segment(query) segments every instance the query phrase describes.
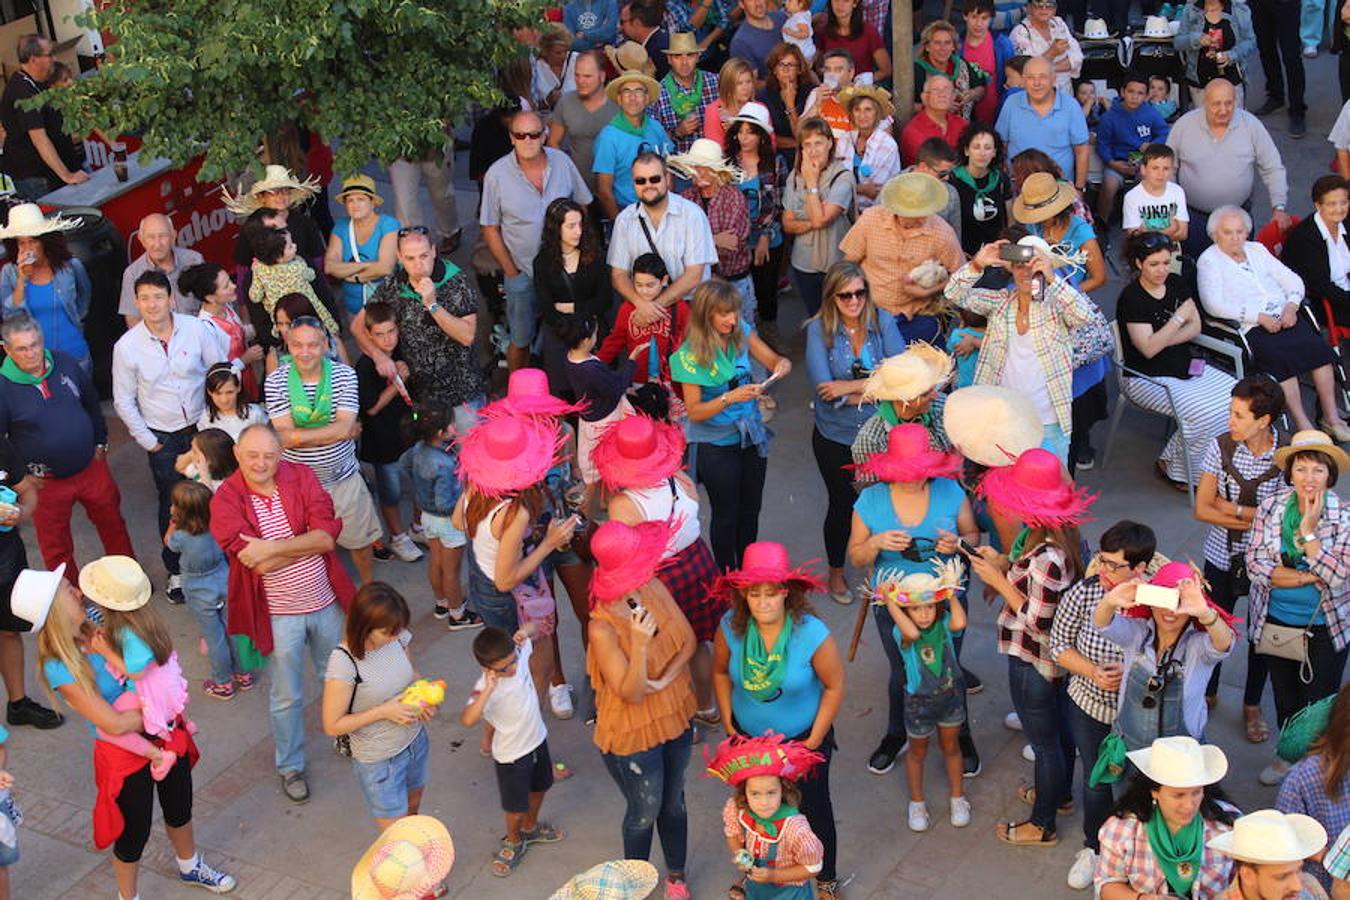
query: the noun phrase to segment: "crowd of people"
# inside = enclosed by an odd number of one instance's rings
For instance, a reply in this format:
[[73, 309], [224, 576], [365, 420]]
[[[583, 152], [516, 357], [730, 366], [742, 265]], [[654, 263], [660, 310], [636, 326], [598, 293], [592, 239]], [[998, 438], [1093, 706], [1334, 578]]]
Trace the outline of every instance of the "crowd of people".
[[[917, 36], [912, 98], [895, 95], [888, 3], [570, 0], [542, 27], [517, 34], [531, 54], [500, 78], [508, 104], [477, 119], [470, 151], [480, 237], [466, 269], [451, 259], [461, 236], [445, 148], [429, 147], [391, 166], [394, 216], [369, 174], [343, 177], [332, 221], [323, 176], [276, 162], [224, 195], [241, 224], [233, 260], [208, 260], [180, 246], [170, 216], [147, 215], [121, 284], [111, 406], [148, 463], [155, 493], [164, 603], [186, 606], [199, 630], [211, 676], [189, 689], [145, 563], [128, 536], [85, 329], [93, 286], [65, 237], [74, 220], [18, 202], [2, 229], [0, 391], [0, 660], [10, 725], [56, 728], [64, 717], [26, 694], [23, 632], [34, 632], [43, 689], [94, 733], [95, 846], [112, 846], [120, 900], [134, 900], [157, 795], [183, 882], [227, 893], [237, 882], [198, 853], [192, 831], [193, 695], [226, 702], [266, 680], [277, 784], [291, 803], [308, 801], [305, 669], [322, 683], [321, 727], [350, 765], [380, 839], [353, 872], [354, 897], [434, 896], [455, 855], [445, 826], [419, 813], [433, 752], [425, 724], [450, 697], [493, 763], [505, 826], [488, 871], [511, 878], [533, 847], [566, 839], [542, 814], [547, 791], [573, 772], [549, 752], [548, 720], [583, 719], [624, 802], [619, 860], [581, 874], [553, 896], [690, 897], [689, 823], [684, 793], [694, 743], [707, 742], [708, 773], [733, 789], [722, 814], [732, 898], [843, 897], [831, 778], [847, 656], [811, 598], [859, 609], [850, 659], [870, 611], [887, 665], [887, 722], [866, 767], [881, 776], [904, 757], [910, 831], [935, 828], [924, 764], [935, 738], [955, 829], [973, 819], [964, 784], [983, 770], [966, 698], [986, 685], [960, 661], [975, 591], [996, 608], [997, 651], [1007, 657], [1008, 727], [1024, 732], [1035, 777], [1016, 792], [1029, 811], [995, 827], [996, 840], [1018, 847], [1054, 846], [1081, 759], [1083, 840], [1066, 882], [1110, 900], [1347, 897], [1350, 845], [1350, 511], [1334, 488], [1350, 461], [1338, 352], [1321, 329], [1350, 319], [1350, 102], [1330, 137], [1343, 167], [1314, 181], [1309, 213], [1295, 225], [1281, 154], [1261, 118], [1288, 104], [1292, 137], [1306, 131], [1302, 58], [1323, 39], [1269, 0], [1201, 0], [1177, 10], [1178, 84], [1125, 68], [1109, 79], [1083, 78], [1084, 48], [1103, 36], [1081, 3], [965, 1], [959, 22], [929, 21]], [[1097, 500], [1073, 479], [1098, 463], [1092, 427], [1107, 416], [1112, 365], [1125, 402], [1174, 420], [1153, 467], [1207, 525], [1202, 567], [1178, 559], [1146, 522], [1110, 523], [1093, 549], [1080, 531]], [[797, 360], [811, 388], [811, 448], [824, 488], [820, 533], [822, 572], [759, 536], [780, 383]], [[50, 124], [15, 104], [51, 78], [51, 43], [27, 36], [1, 106], [6, 170], [22, 193], [84, 174], [51, 156]], [[1242, 813], [1221, 792], [1228, 756], [1206, 736], [1223, 661], [1244, 654], [1243, 737], [1280, 746], [1259, 780], [1280, 790], [1273, 809]], [[477, 682], [449, 686], [421, 679], [409, 645], [424, 614], [471, 639]], [[19, 821], [0, 726], [0, 898], [7, 895]], [[425, 563], [429, 598], [407, 597], [377, 576], [377, 559]], [[70, 525], [78, 501], [95, 527], [103, 554], [80, 567]], [[1266, 105], [1248, 113], [1242, 73], [1255, 46], [1266, 74]], [[580, 625], [585, 667], [570, 672], [557, 633], [566, 608]], [[1101, 301], [1116, 256], [1126, 277], [1107, 318]], [[18, 523], [31, 523], [44, 569], [30, 568]], [[1261, 229], [1250, 214], [1259, 179], [1273, 211]], [[431, 188], [436, 228], [422, 224], [418, 180]], [[1114, 2], [1107, 18], [1118, 35], [1130, 6]], [[665, 877], [647, 863], [659, 834]], [[1277, 720], [1261, 712], [1268, 681]]]

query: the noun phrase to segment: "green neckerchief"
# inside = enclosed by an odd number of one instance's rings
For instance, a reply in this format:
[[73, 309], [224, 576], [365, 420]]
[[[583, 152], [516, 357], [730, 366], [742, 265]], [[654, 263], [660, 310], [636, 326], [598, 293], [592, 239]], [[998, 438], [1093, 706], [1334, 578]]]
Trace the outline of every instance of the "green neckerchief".
[[746, 811], [764, 835], [775, 840], [779, 835], [779, 824], [789, 818], [799, 814], [799, 809], [781, 802], [779, 809], [767, 818], [761, 817], [747, 807]]
[[702, 365], [695, 360], [686, 343], [682, 345], [670, 359], [671, 376], [674, 381], [709, 387], [716, 387], [728, 382], [736, 375], [736, 358], [727, 345], [719, 349], [710, 365]]
[[621, 111], [611, 119], [609, 125], [635, 137], [642, 138], [646, 136], [646, 126], [648, 119], [648, 115], [644, 112], [640, 124], [635, 126], [630, 122], [624, 113]]
[[953, 79], [953, 83], [959, 72], [960, 56], [954, 53], [950, 60], [952, 68], [950, 72], [941, 69], [927, 61], [923, 56], [918, 56], [915, 61], [920, 68], [931, 75], [939, 75]]
[[53, 357], [50, 350], [44, 350], [45, 369], [41, 375], [35, 376], [22, 370], [15, 362], [12, 356], [7, 356], [0, 366], [0, 374], [14, 383], [28, 385], [39, 385], [51, 375], [54, 367]]
[[1026, 548], [1026, 544], [1031, 534], [1031, 529], [1027, 527], [1023, 527], [1014, 540], [1009, 551], [1008, 557], [1010, 561], [1015, 562], [1021, 557]]
[[918, 655], [920, 661], [936, 678], [941, 675], [944, 657], [946, 630], [943, 626], [943, 620], [939, 619], [926, 629], [921, 629], [919, 638], [913, 642], [912, 647]]
[[[438, 290], [461, 270], [449, 260], [439, 259], [437, 263], [443, 267], [443, 275], [439, 280], [435, 280], [435, 271], [433, 267], [433, 285]], [[405, 279], [400, 289], [400, 295], [404, 298], [421, 301], [421, 295], [411, 287], [410, 283]]]
[[[1302, 544], [1296, 539], [1301, 531], [1302, 515], [1298, 507], [1297, 494], [1292, 491], [1287, 500], [1283, 514], [1281, 532], [1281, 551], [1295, 561], [1303, 559], [1305, 553]], [[1323, 500], [1325, 504], [1325, 493]]]
[[1104, 738], [1099, 746], [1097, 760], [1089, 776], [1089, 786], [1094, 788], [1104, 784], [1109, 785], [1119, 781], [1124, 772], [1127, 759], [1127, 747], [1122, 736], [1117, 731], [1112, 731]]
[[325, 356], [322, 360], [322, 372], [312, 402], [308, 397], [296, 365], [292, 360], [287, 376], [287, 384], [292, 420], [297, 428], [316, 428], [329, 424], [333, 413], [332, 380], [332, 361]]
[[792, 632], [792, 617], [789, 613], [784, 619], [783, 625], [772, 650], [767, 650], [757, 625], [752, 623], [747, 629], [743, 645], [741, 675], [743, 687], [755, 700], [766, 701], [771, 700], [779, 690], [786, 673], [786, 657], [788, 642]]
[[985, 187], [981, 188], [977, 185], [974, 176], [970, 174], [966, 167], [963, 165], [955, 167], [952, 171], [953, 176], [970, 187], [975, 193], [977, 199], [985, 197], [994, 191], [1000, 183], [1000, 177], [998, 171], [991, 168], [987, 174], [987, 182]]
[[674, 77], [673, 72], [668, 72], [660, 82], [667, 91], [672, 109], [678, 122], [695, 110], [702, 96], [703, 84], [703, 71], [696, 69], [694, 83], [690, 89], [683, 88]]
[[931, 410], [925, 412], [914, 418], [908, 419], [901, 419], [893, 401], [886, 400], [878, 403], [878, 415], [889, 425], [893, 427], [903, 422], [908, 423], [917, 423], [923, 425], [931, 434], [932, 426], [932, 415]]
[[1147, 824], [1147, 835], [1150, 846], [1171, 890], [1181, 897], [1190, 897], [1192, 886], [1199, 872], [1204, 852], [1203, 829], [1203, 817], [1199, 814], [1173, 835], [1164, 821], [1160, 810], [1155, 809]]

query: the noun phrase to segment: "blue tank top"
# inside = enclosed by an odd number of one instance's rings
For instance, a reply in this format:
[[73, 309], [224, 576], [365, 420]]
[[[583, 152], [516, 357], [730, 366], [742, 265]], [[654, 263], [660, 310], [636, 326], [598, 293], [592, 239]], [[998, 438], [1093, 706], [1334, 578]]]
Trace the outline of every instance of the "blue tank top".
[[853, 507], [873, 535], [890, 530], [904, 530], [915, 540], [906, 551], [880, 551], [874, 563], [873, 584], [897, 572], [903, 575], [919, 572], [932, 572], [933, 562], [949, 557], [941, 557], [933, 550], [940, 530], [957, 534], [957, 520], [965, 495], [959, 483], [945, 478], [935, 478], [929, 482], [929, 503], [924, 518], [916, 525], [907, 525], [900, 522], [891, 501], [889, 484], [881, 483], [867, 487], [858, 496]]

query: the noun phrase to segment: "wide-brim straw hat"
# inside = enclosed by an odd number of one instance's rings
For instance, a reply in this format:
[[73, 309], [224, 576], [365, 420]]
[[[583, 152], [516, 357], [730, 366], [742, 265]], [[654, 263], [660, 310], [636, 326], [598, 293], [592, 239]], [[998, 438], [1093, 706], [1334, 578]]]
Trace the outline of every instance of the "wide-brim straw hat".
[[668, 166], [679, 174], [692, 179], [696, 168], [709, 168], [724, 182], [740, 182], [744, 177], [740, 169], [726, 161], [722, 146], [717, 141], [707, 138], [700, 138], [694, 141], [687, 153], [670, 155], [666, 160]]
[[1132, 37], [1137, 41], [1171, 41], [1174, 35], [1169, 20], [1163, 16], [1151, 15], [1146, 18], [1143, 30], [1135, 33]]
[[880, 603], [892, 604], [904, 608], [932, 605], [956, 598], [964, 568], [958, 558], [944, 561], [933, 560], [933, 571], [925, 571], [905, 573], [901, 570], [892, 570], [894, 574], [883, 574], [874, 587], [873, 592]]
[[769, 540], [750, 543], [742, 553], [742, 564], [740, 568], [729, 570], [715, 581], [710, 593], [716, 596], [727, 596], [734, 590], [742, 590], [757, 584], [779, 584], [809, 592], [823, 592], [827, 583], [811, 568], [810, 562], [793, 568], [786, 546]]
[[957, 478], [961, 473], [963, 464], [960, 455], [939, 450], [932, 446], [928, 429], [921, 424], [903, 423], [893, 427], [887, 437], [887, 448], [883, 451], [875, 453], [854, 467], [858, 474], [878, 481], [891, 483], [925, 481], [932, 478]]
[[1228, 762], [1222, 750], [1215, 745], [1203, 745], [1188, 735], [1156, 738], [1150, 747], [1128, 752], [1127, 756], [1144, 775], [1159, 785], [1176, 788], [1188, 788], [1201, 787], [1216, 783], [1222, 779], [1228, 770]]
[[80, 571], [78, 580], [81, 592], [90, 600], [102, 607], [121, 612], [130, 612], [145, 606], [149, 601], [152, 591], [150, 580], [138, 562], [131, 557], [120, 555], [108, 555], [87, 564]]
[[619, 104], [619, 93], [623, 86], [630, 83], [640, 83], [646, 88], [648, 97], [647, 106], [651, 106], [658, 101], [661, 90], [659, 83], [651, 77], [640, 72], [625, 72], [607, 84], [605, 89], [608, 98], [614, 103]]
[[655, 520], [632, 525], [611, 519], [599, 526], [591, 537], [590, 548], [596, 562], [590, 585], [590, 596], [592, 604], [613, 602], [637, 590], [652, 580], [665, 562], [664, 557], [679, 527], [679, 522], [672, 520]]
[[342, 202], [348, 194], [364, 195], [370, 198], [373, 205], [378, 206], [383, 204], [384, 198], [376, 192], [374, 179], [364, 174], [358, 174], [343, 180], [341, 191], [336, 194], [336, 200]]
[[623, 859], [603, 862], [575, 876], [550, 896], [549, 900], [645, 900], [656, 887], [659, 880], [659, 873], [652, 864], [644, 860]]
[[1019, 194], [1013, 204], [1013, 216], [1016, 221], [1025, 224], [1032, 224], [1047, 221], [1073, 204], [1078, 198], [1078, 192], [1070, 182], [1056, 179], [1051, 173], [1038, 172], [1030, 175], [1024, 180]]
[[890, 92], [883, 88], [870, 84], [863, 85], [852, 84], [838, 92], [837, 101], [846, 111], [851, 113], [852, 104], [859, 99], [871, 99], [878, 107], [879, 112], [878, 123], [894, 115], [894, 105], [892, 101]]
[[480, 412], [481, 418], [493, 418], [505, 415], [519, 415], [561, 417], [585, 410], [589, 404], [584, 402], [570, 403], [550, 393], [547, 374], [541, 369], [530, 367], [523, 367], [512, 372], [508, 379], [507, 393], [504, 397], [484, 407]]
[[1080, 524], [1088, 519], [1088, 512], [1096, 496], [1067, 480], [1060, 459], [1049, 451], [1036, 447], [1023, 452], [1013, 465], [990, 469], [979, 482], [976, 493], [1009, 515], [1032, 527], [1060, 527]]
[[921, 172], [911, 171], [895, 176], [886, 182], [879, 195], [878, 203], [894, 215], [906, 218], [920, 218], [940, 212], [947, 204], [949, 197], [946, 185], [934, 176]]
[[1231, 830], [1215, 836], [1205, 845], [1210, 849], [1236, 860], [1254, 864], [1285, 864], [1303, 861], [1322, 850], [1327, 845], [1328, 835], [1322, 824], [1310, 816], [1294, 813], [1284, 813], [1274, 809], [1262, 809], [1236, 819]]
[[645, 74], [651, 76], [655, 74], [656, 68], [644, 46], [634, 41], [625, 41], [616, 46], [606, 46], [604, 52], [614, 70], [620, 74], [633, 73]]
[[1040, 446], [1043, 439], [1044, 427], [1034, 406], [1024, 395], [1000, 386], [988, 385], [973, 385], [953, 391], [947, 396], [943, 413], [943, 425], [949, 439], [960, 453], [973, 462], [986, 467], [1010, 466], [1026, 450]]
[[691, 32], [676, 32], [669, 35], [668, 46], [662, 51], [667, 55], [701, 55], [703, 51], [699, 46], [695, 35]]
[[865, 402], [887, 401], [912, 401], [948, 383], [955, 367], [952, 357], [940, 349], [924, 342], [916, 341], [911, 343], [903, 353], [885, 359], [866, 380], [862, 396]]
[[455, 850], [452, 838], [444, 825], [432, 816], [413, 815], [402, 818], [391, 824], [365, 852], [355, 865], [351, 879], [351, 893], [353, 900], [417, 900], [432, 895], [449, 874], [455, 861]]
[[1095, 41], [1102, 41], [1115, 39], [1120, 33], [1110, 30], [1105, 20], [1095, 17], [1086, 19], [1083, 30], [1078, 36], [1080, 40]]
[[50, 233], [68, 230], [79, 226], [79, 220], [62, 217], [59, 213], [48, 218], [37, 204], [29, 203], [21, 203], [9, 209], [7, 223], [0, 231], [0, 239], [14, 239], [28, 237], [37, 237]]
[[304, 181], [300, 181], [283, 165], [267, 165], [262, 179], [255, 181], [245, 195], [241, 184], [237, 194], [232, 195], [224, 188], [221, 193], [223, 205], [236, 214], [246, 216], [262, 207], [261, 193], [281, 189], [288, 189], [292, 191], [288, 206], [293, 207], [306, 203], [320, 191], [320, 179], [316, 176], [312, 176]]
[[772, 136], [774, 132], [770, 112], [765, 104], [755, 101], [751, 101], [742, 105], [739, 113], [731, 119], [728, 125], [728, 131], [735, 123], [746, 123], [758, 126], [767, 134]]
[[45, 623], [62, 581], [67, 563], [61, 563], [56, 570], [50, 572], [31, 569], [25, 569], [20, 572], [12, 587], [10, 604], [13, 615], [31, 624], [33, 633], [40, 631]]
[[481, 494], [496, 497], [516, 493], [541, 482], [560, 457], [562, 438], [556, 426], [547, 420], [524, 416], [500, 416], [484, 419], [459, 440], [459, 474]]
[[609, 426], [603, 431], [591, 453], [591, 458], [607, 490], [616, 491], [632, 488], [644, 488], [663, 483], [682, 468], [686, 440], [683, 429], [676, 425], [639, 414], [629, 416]]
[[1294, 454], [1304, 451], [1315, 451], [1323, 453], [1331, 457], [1337, 466], [1339, 471], [1343, 473], [1350, 469], [1350, 456], [1335, 443], [1330, 436], [1319, 430], [1309, 429], [1296, 432], [1291, 438], [1289, 444], [1276, 450], [1274, 458], [1275, 465], [1282, 470], [1286, 470], [1290, 459]]

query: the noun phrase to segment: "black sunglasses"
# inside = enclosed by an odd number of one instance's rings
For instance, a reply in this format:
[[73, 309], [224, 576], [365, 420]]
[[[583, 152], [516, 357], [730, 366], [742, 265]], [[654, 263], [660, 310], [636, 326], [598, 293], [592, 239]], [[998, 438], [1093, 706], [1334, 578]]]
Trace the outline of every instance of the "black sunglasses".
[[1161, 232], [1146, 232], [1141, 236], [1140, 241], [1142, 247], [1147, 251], [1151, 253], [1164, 249], [1174, 249], [1174, 242], [1172, 238]]
[[664, 175], [655, 175], [653, 176], [633, 176], [633, 182], [635, 186], [658, 185], [664, 181]]
[[922, 537], [913, 537], [910, 546], [899, 552], [900, 557], [910, 561], [921, 562], [929, 560], [936, 556], [936, 541], [930, 538]]
[[401, 228], [397, 231], [397, 238], [402, 238], [410, 234], [429, 235], [431, 230], [427, 227], [420, 224], [415, 226], [409, 226]]
[[537, 140], [542, 138], [545, 132], [541, 129], [536, 131], [522, 132], [512, 131], [511, 136], [516, 140], [522, 141], [529, 140]]
[[326, 335], [328, 331], [321, 320], [315, 316], [305, 315], [294, 318], [290, 323], [289, 328], [292, 329], [299, 327], [311, 327], [319, 330]]
[[1169, 660], [1168, 662], [1160, 666], [1158, 671], [1146, 681], [1146, 692], [1141, 701], [1142, 708], [1150, 710], [1156, 708], [1159, 702], [1159, 696], [1164, 690], [1167, 684], [1178, 676], [1182, 665], [1178, 660]]
[[846, 301], [865, 298], [867, 295], [867, 288], [850, 291], [837, 291], [834, 296], [838, 299]]

